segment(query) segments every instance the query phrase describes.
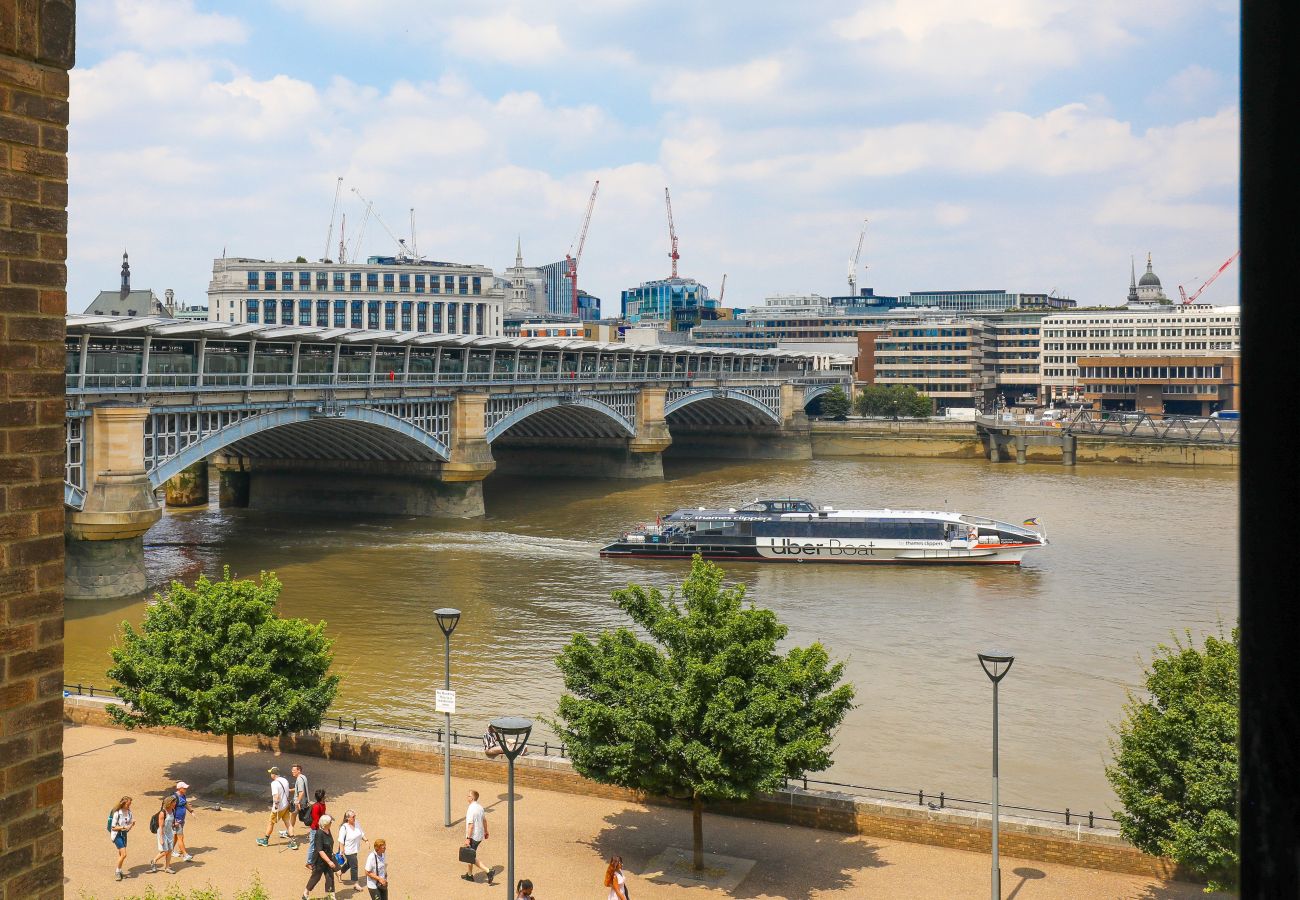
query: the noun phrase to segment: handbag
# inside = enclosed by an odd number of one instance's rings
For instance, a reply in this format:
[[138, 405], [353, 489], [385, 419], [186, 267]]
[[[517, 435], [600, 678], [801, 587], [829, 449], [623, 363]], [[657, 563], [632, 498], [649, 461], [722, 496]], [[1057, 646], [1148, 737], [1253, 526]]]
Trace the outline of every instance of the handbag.
[[468, 846], [461, 846], [459, 849], [459, 862], [466, 863], [476, 863], [476, 849]]

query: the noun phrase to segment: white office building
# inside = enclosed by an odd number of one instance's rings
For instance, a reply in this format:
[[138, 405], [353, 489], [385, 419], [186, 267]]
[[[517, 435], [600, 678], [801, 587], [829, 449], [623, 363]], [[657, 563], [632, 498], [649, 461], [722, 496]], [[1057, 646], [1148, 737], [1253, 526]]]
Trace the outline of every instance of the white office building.
[[279, 262], [248, 258], [223, 257], [214, 260], [212, 278], [208, 291], [208, 319], [212, 321], [489, 336], [501, 336], [505, 297], [489, 267], [419, 260], [409, 258], [371, 256], [365, 263]]

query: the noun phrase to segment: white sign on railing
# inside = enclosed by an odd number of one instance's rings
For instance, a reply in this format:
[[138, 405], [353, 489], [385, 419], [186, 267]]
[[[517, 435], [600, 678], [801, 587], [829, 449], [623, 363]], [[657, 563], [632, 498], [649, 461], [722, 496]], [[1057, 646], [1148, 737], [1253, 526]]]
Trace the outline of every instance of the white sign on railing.
[[455, 691], [438, 689], [435, 693], [435, 710], [437, 713], [456, 714], [456, 695]]

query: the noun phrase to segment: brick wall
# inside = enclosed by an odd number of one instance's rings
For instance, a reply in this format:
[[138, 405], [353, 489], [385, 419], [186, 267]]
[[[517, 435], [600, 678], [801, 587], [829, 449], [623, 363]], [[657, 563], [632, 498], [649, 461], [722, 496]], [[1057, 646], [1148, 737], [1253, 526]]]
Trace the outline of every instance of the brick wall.
[[62, 750], [61, 695], [63, 651], [63, 528], [62, 483], [64, 462], [63, 335], [66, 304], [68, 71], [73, 64], [74, 0], [0, 0], [0, 768], [0, 900], [62, 897]]

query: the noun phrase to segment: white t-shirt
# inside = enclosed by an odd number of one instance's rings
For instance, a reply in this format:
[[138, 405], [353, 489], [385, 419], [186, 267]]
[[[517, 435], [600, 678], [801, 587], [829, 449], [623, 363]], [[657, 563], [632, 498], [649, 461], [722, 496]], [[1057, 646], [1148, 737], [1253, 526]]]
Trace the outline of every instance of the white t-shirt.
[[289, 786], [287, 780], [281, 776], [277, 776], [272, 782], [271, 787], [272, 792], [273, 810], [278, 812], [287, 808], [289, 803]]
[[346, 821], [340, 828], [338, 836], [339, 841], [343, 848], [343, 852], [347, 855], [357, 854], [359, 851], [359, 844], [361, 840], [365, 838], [365, 832], [359, 827], [350, 825]]
[[485, 812], [483, 807], [475, 800], [467, 808], [466, 814], [467, 832], [467, 837], [476, 841], [481, 841], [485, 839]]
[[386, 854], [380, 855], [373, 851], [368, 856], [364, 865], [364, 869], [367, 874], [367, 888], [377, 888], [381, 885], [371, 877], [371, 873], [385, 879], [387, 878], [386, 863]]
[[[625, 884], [626, 878], [621, 870], [614, 873], [615, 885], [622, 886]], [[607, 900], [622, 900], [623, 895], [611, 887], [607, 896]]]
[[114, 840], [119, 833], [123, 833], [133, 823], [133, 816], [131, 812], [125, 809], [121, 809], [114, 812], [112, 816], [112, 826], [114, 830], [109, 835], [110, 841]]

